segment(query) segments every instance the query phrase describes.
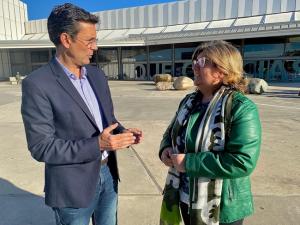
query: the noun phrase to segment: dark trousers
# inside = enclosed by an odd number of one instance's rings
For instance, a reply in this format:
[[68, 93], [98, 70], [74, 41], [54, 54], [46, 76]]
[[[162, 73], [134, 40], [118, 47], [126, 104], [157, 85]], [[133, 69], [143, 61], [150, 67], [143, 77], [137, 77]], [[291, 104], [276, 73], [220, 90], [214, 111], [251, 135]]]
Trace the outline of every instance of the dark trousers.
[[[185, 225], [191, 225], [190, 222], [190, 217], [188, 213], [188, 205], [182, 202], [180, 202], [180, 209], [183, 221]], [[237, 221], [235, 221], [231, 223], [221, 223], [218, 225], [242, 225], [243, 223], [243, 219]]]

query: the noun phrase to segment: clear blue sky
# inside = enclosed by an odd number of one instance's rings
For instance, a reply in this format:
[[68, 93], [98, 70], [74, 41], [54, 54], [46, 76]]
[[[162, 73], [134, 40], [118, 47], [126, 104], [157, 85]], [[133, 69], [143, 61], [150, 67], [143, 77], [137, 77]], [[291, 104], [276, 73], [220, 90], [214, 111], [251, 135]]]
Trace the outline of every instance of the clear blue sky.
[[68, 2], [72, 3], [81, 7], [91, 12], [94, 12], [106, 10], [122, 8], [138, 6], [162, 3], [175, 1], [177, 0], [20, 0], [27, 4], [29, 20], [38, 19], [46, 19], [54, 6]]

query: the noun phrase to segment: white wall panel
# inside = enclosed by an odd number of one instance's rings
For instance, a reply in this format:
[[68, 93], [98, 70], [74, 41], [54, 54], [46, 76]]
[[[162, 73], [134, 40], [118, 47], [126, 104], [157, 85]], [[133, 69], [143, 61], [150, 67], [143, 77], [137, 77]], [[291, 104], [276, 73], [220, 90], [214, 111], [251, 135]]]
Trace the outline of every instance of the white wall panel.
[[259, 15], [259, 8], [260, 10], [259, 4], [260, 6], [260, 0], [253, 0], [252, 12], [252, 16]]
[[107, 21], [107, 25], [108, 29], [110, 27], [112, 27], [112, 10], [108, 10], [110, 11], [107, 11], [107, 15], [106, 19]]
[[102, 21], [101, 22], [103, 26], [101, 26], [105, 29], [107, 29], [108, 25], [108, 19], [107, 21], [108, 15], [107, 16], [108, 12], [109, 11], [103, 11], [102, 14], [103, 14]]
[[173, 24], [182, 24], [184, 23], [185, 9], [184, 4], [185, 2], [183, 1], [181, 1], [176, 4], [177, 6], [177, 20], [178, 21], [174, 20], [175, 23]]
[[231, 8], [231, 16], [229, 17], [226, 18], [234, 18], [238, 17], [238, 10], [239, 0], [232, 0], [232, 5], [230, 6]]
[[7, 1], [4, 1], [3, 4], [3, 12], [4, 18], [5, 18], [9, 19], [10, 18], [9, 15], [9, 6]]
[[138, 7], [139, 21], [139, 27], [144, 27], [145, 21], [144, 8], [142, 7]]
[[213, 20], [213, 10], [215, 6], [210, 2], [213, 0], [205, 0], [207, 1], [206, 8], [207, 12], [206, 15], [206, 19], [204, 20], [209, 21]]
[[184, 14], [183, 21], [182, 23], [184, 24], [189, 23], [189, 14], [191, 10], [189, 1], [185, 1], [184, 4]]
[[273, 0], [267, 0], [266, 14], [271, 14], [273, 10]]
[[5, 28], [4, 21], [3, 17], [0, 17], [0, 34], [3, 34], [5, 37]]
[[15, 13], [15, 20], [19, 22], [20, 24], [21, 20], [20, 9], [19, 5], [15, 5], [15, 9], [14, 7]]
[[110, 27], [116, 27], [116, 11], [115, 10], [111, 10], [113, 11], [109, 11], [111, 12], [110, 19], [110, 24], [111, 22]]
[[164, 25], [163, 20], [164, 15], [163, 12], [163, 8], [164, 10], [163, 6], [165, 5], [161, 4], [159, 5], [157, 5], [157, 22], [158, 20], [157, 26], [162, 26]]
[[22, 22], [21, 26], [21, 30], [22, 30], [21, 34], [25, 34], [25, 21], [26, 23], [25, 15], [27, 14], [27, 10], [25, 13], [24, 8], [23, 2], [21, 5], [20, 3], [20, 10], [21, 24]]
[[125, 17], [123, 17], [125, 22], [125, 27], [123, 28], [129, 28], [130, 26], [130, 19], [129, 21], [130, 13], [130, 9], [128, 8], [126, 9], [125, 10], [125, 14], [124, 12]]
[[207, 10], [207, 0], [201, 0], [200, 3], [200, 21], [207, 21], [206, 18], [207, 18], [206, 14], [208, 13]]
[[155, 21], [157, 17], [155, 17], [157, 16], [153, 17], [154, 10], [154, 6], [152, 5], [151, 4], [148, 8], [148, 22], [147, 27], [153, 27], [154, 25], [154, 19]]
[[245, 1], [247, 0], [239, 0], [238, 3], [238, 17], [243, 17], [245, 13]]
[[121, 27], [122, 29], [122, 22], [121, 17], [122, 13], [121, 15], [121, 10], [119, 9], [120, 10], [116, 10], [116, 28], [120, 29]]
[[201, 5], [200, 0], [196, 0], [195, 3], [194, 8], [193, 12], [194, 10], [194, 19], [190, 21], [191, 23], [196, 22], [200, 22], [201, 20]]
[[162, 24], [163, 26], [167, 26], [168, 24], [168, 18], [169, 10], [168, 12], [169, 9], [168, 4], [164, 4], [162, 8], [163, 8], [163, 20]]
[[[23, 35], [24, 35], [24, 29], [21, 28], [25, 25], [22, 20], [21, 14], [25, 15], [28, 12], [24, 12], [24, 6], [27, 5], [23, 3], [18, 0], [3, 0], [1, 1], [0, 2], [0, 13], [1, 23], [0, 27], [2, 36], [3, 35], [5, 35], [5, 39], [7, 40], [18, 39]], [[22, 8], [21, 6], [22, 3]]]
[[267, 0], [259, 0], [259, 13], [257, 14], [261, 15], [266, 13], [267, 11]]
[[20, 22], [17, 22], [16, 24], [17, 38], [18, 39], [20, 39], [22, 35], [22, 26]]
[[36, 27], [36, 23], [33, 21], [30, 25], [31, 34], [32, 33], [36, 33], [37, 31]]
[[9, 6], [9, 16], [11, 20], [15, 20], [16, 17], [14, 7], [15, 7], [14, 3], [11, 3], [7, 6]]
[[220, 7], [220, 0], [212, 0], [213, 7], [212, 8], [212, 20], [217, 20], [219, 19]]
[[11, 33], [11, 31], [10, 20], [6, 18], [5, 17], [4, 21], [6, 33], [6, 35], [10, 40], [11, 38], [12, 31]]
[[149, 25], [149, 18], [148, 13], [149, 15], [149, 11], [148, 7], [144, 7], [144, 27], [148, 27]]
[[133, 14], [134, 16], [132, 17], [131, 24], [131, 28], [138, 27], [140, 27], [140, 22], [141, 22], [139, 18], [140, 18], [139, 10], [138, 7], [134, 7], [133, 10]]
[[13, 40], [17, 40], [18, 39], [17, 34], [16, 25], [16, 21], [12, 21], [11, 19], [10, 23], [11, 31], [11, 37]]
[[284, 11], [288, 11], [287, 8], [287, 0], [281, 0], [280, 5], [280, 11], [279, 9], [280, 12]]
[[172, 17], [171, 24], [177, 24], [178, 22], [178, 4], [176, 3], [172, 5]]
[[245, 3], [245, 9], [243, 17], [247, 17], [252, 16], [252, 10], [253, 4], [253, 0], [246, 0]]
[[172, 19], [173, 9], [173, 5], [176, 3], [172, 3], [168, 4], [168, 24], [172, 24]]
[[27, 6], [26, 4], [23, 4], [24, 8], [24, 12], [27, 12], [23, 15], [25, 16], [25, 21], [28, 21], [28, 15], [27, 11], [28, 13]]
[[3, 19], [4, 15], [3, 14], [3, 5], [0, 1], [0, 19]]
[[298, 0], [294, 0], [296, 1], [295, 4], [295, 11], [296, 11], [300, 10], [300, 1]]
[[274, 2], [273, 0], [272, 13], [280, 13], [281, 11], [281, 1], [283, 0], [275, 0]]

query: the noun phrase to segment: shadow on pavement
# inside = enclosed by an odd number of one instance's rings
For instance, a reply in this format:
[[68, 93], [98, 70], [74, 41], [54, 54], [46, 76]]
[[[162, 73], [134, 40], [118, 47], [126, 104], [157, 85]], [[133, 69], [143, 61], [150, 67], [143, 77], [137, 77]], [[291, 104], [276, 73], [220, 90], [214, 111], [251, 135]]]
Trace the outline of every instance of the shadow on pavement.
[[279, 91], [269, 91], [264, 93], [264, 94], [266, 97], [281, 98], [300, 98], [300, 96], [298, 96], [299, 92], [300, 91], [292, 90], [281, 90], [283, 91], [277, 90]]
[[19, 188], [10, 182], [4, 179], [0, 178], [0, 225], [47, 225], [51, 225], [55, 224], [54, 216], [51, 209], [45, 205], [43, 197], [39, 196], [23, 190]]

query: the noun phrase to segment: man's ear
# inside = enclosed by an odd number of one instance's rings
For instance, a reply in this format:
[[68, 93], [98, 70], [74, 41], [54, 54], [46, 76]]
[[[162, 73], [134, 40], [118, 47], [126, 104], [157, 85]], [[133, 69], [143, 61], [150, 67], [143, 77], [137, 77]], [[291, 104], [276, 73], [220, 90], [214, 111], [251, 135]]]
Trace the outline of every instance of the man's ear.
[[60, 41], [62, 46], [66, 48], [69, 48], [71, 43], [71, 38], [69, 34], [65, 33], [61, 33], [60, 36]]

